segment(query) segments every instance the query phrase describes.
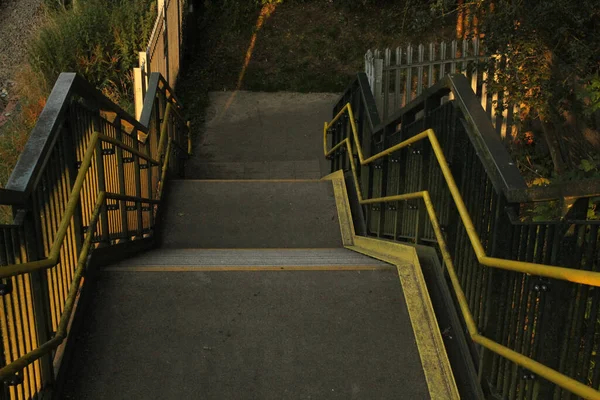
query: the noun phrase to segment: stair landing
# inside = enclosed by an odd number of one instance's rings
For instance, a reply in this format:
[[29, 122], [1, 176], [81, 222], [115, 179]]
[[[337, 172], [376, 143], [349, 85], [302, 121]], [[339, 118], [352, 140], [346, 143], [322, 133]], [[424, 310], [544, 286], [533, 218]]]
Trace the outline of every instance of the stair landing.
[[360, 271], [336, 270], [334, 266], [327, 271], [292, 270], [204, 272], [201, 268], [184, 272], [171, 272], [156, 268], [154, 272], [109, 269], [102, 273], [94, 286], [95, 297], [86, 314], [86, 324], [75, 338], [77, 358], [71, 362], [61, 399], [212, 399], [217, 400], [344, 399], [430, 399], [397, 271], [380, 262], [382, 269], [370, 264]]

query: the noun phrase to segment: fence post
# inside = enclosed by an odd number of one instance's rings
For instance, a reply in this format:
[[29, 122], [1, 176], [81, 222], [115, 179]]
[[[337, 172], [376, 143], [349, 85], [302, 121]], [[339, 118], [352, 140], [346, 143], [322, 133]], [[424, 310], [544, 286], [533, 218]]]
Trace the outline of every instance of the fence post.
[[138, 68], [133, 68], [134, 84], [134, 92], [135, 114], [135, 118], [139, 121], [141, 117], [143, 106], [143, 96], [144, 98], [143, 89], [143, 82], [142, 72], [141, 68], [137, 67]]
[[397, 67], [395, 70], [394, 95], [394, 111], [398, 110], [402, 107], [403, 94], [401, 94], [401, 71], [400, 67], [402, 60], [402, 50], [399, 45], [395, 50], [395, 64]]
[[412, 66], [413, 58], [412, 60], [413, 54], [413, 48], [410, 44], [407, 46], [406, 63], [405, 63], [407, 67], [406, 71], [405, 92], [405, 101], [404, 105], [406, 106], [412, 99]]
[[138, 53], [139, 61], [139, 66], [142, 71], [142, 84], [143, 94], [145, 95], [148, 84], [149, 67], [148, 60], [148, 56], [147, 51], [141, 51]]
[[169, 69], [170, 69], [169, 56], [169, 31], [167, 14], [168, 10], [168, 4], [171, 0], [159, 0], [159, 3], [162, 2], [163, 18], [163, 34], [165, 67], [165, 74], [164, 79], [170, 84], [172, 83], [170, 78], [170, 74]]
[[373, 67], [374, 69], [373, 62], [373, 54], [370, 49], [366, 51], [365, 58], [365, 72], [367, 76], [368, 82], [372, 92], [373, 92], [374, 88], [374, 84]]

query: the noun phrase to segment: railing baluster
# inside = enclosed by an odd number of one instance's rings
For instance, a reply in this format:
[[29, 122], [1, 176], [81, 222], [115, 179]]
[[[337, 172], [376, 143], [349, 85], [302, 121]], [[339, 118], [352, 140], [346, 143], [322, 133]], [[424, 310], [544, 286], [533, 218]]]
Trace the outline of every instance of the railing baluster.
[[[133, 154], [134, 164], [135, 183], [136, 197], [142, 197], [141, 182], [141, 175], [139, 157], [137, 154]], [[143, 225], [142, 206], [141, 202], [136, 202], [136, 206], [137, 210], [136, 212], [137, 218], [137, 235], [140, 240], [143, 236]], [[134, 148], [139, 151], [139, 141]], [[170, 122], [164, 119], [163, 123], [168, 123]]]
[[[96, 151], [95, 149], [97, 181], [98, 192], [106, 192], [104, 161], [104, 157], [102, 153], [103, 145], [102, 141], [98, 140], [96, 144]], [[101, 207], [100, 216], [101, 240], [104, 245], [110, 243], [110, 237], [108, 217], [106, 200]], [[99, 116], [95, 116], [94, 120], [94, 129], [99, 132]]]
[[[118, 171], [119, 189], [119, 193], [122, 195], [127, 195], [126, 191], [125, 170], [123, 160], [123, 150], [121, 146], [116, 146], [117, 167]], [[119, 201], [119, 209], [121, 220], [122, 237], [126, 240], [130, 240], [128, 227], [127, 208], [127, 201]], [[114, 123], [117, 128], [116, 135], [117, 140], [122, 140], [123, 136], [120, 118], [118, 116]]]

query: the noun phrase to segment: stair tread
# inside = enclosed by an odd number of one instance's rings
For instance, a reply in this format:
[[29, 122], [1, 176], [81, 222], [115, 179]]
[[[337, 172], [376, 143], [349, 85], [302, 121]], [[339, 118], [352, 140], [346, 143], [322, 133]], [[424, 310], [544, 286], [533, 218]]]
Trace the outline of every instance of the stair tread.
[[221, 162], [202, 162], [196, 163], [193, 171], [188, 171], [187, 177], [193, 179], [316, 179], [321, 177], [318, 158], [313, 160], [281, 161], [270, 161], [236, 162], [231, 161]]
[[321, 249], [173, 249], [165, 248], [150, 251], [130, 259], [125, 260], [113, 265], [117, 267], [146, 266], [189, 266], [206, 267], [229, 266], [356, 266], [385, 266], [389, 264], [343, 248]]
[[396, 270], [371, 271], [194, 272], [107, 272], [101, 274], [82, 327], [74, 338], [74, 354], [82, 354], [70, 363], [63, 398], [72, 399], [323, 399], [371, 399], [375, 397], [386, 399], [429, 399], [426, 381], [401, 285]]
[[330, 181], [242, 181], [174, 180], [169, 183], [168, 202], [163, 218], [161, 234], [163, 247], [176, 248], [322, 248], [341, 247], [342, 243], [332, 185]]

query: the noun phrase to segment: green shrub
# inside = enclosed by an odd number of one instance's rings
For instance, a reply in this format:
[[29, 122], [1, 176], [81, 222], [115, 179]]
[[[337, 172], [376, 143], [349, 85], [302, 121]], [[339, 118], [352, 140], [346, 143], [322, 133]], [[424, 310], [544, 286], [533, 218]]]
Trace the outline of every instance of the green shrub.
[[61, 72], [76, 72], [82, 75], [112, 100], [118, 103], [126, 109], [132, 109], [132, 68], [136, 66], [138, 58], [138, 52], [146, 46], [156, 15], [155, 0], [79, 0], [74, 8], [55, 12], [45, 26], [41, 28], [37, 37], [32, 40], [29, 47], [29, 61], [35, 71], [39, 72], [50, 88]]

